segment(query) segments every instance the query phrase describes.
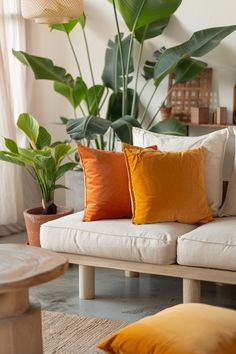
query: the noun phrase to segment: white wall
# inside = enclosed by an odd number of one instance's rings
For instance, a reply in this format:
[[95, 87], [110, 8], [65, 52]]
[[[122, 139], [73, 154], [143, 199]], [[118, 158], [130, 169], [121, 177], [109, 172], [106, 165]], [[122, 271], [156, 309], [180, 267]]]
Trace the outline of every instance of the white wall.
[[[218, 1], [214, 0], [183, 0], [182, 4], [171, 21], [164, 35], [145, 43], [145, 58], [151, 59], [153, 52], [162, 46], [170, 47], [187, 40], [193, 31], [209, 27], [236, 24], [236, 5], [235, 0]], [[101, 81], [101, 75], [104, 63], [104, 54], [108, 38], [112, 38], [115, 34], [115, 27], [111, 4], [106, 0], [85, 0], [85, 12], [87, 16], [87, 24], [86, 29], [90, 46], [93, 65], [97, 84]], [[233, 87], [236, 82], [236, 32], [225, 39], [219, 47], [203, 58], [214, 70], [214, 84], [213, 91], [218, 100], [217, 105], [228, 107], [228, 123], [232, 122], [232, 116]], [[54, 125], [60, 115], [68, 117], [74, 116], [70, 106], [64, 98], [53, 91], [51, 82], [33, 80], [32, 87], [31, 113], [39, 119], [42, 125], [46, 126], [52, 133], [54, 139], [64, 139], [66, 135], [63, 127]], [[33, 54], [52, 58], [57, 65], [66, 67], [73, 75], [77, 74], [75, 63], [64, 34], [56, 31], [49, 32], [47, 26], [39, 25], [29, 22], [27, 31], [28, 37], [28, 51]], [[74, 30], [72, 37], [77, 49], [86, 81], [90, 80], [88, 66], [82, 37], [78, 30]], [[166, 82], [160, 88], [149, 112], [154, 113], [166, 94]], [[144, 105], [153, 89], [149, 87], [143, 97]], [[124, 25], [121, 20], [121, 30], [126, 30]]]

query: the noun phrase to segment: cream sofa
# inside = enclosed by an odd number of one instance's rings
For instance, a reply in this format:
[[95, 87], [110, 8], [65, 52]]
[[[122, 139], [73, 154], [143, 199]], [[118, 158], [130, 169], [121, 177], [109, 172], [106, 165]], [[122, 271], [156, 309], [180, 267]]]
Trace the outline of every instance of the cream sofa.
[[[81, 222], [82, 212], [77, 213], [43, 224], [41, 228], [41, 244], [44, 248], [63, 253], [68, 257], [70, 263], [79, 265], [79, 294], [81, 299], [90, 299], [95, 297], [94, 280], [94, 271], [95, 267], [118, 269], [130, 272], [153, 274], [183, 278], [183, 302], [200, 302], [200, 287], [201, 281], [217, 282], [231, 284], [236, 284], [236, 190], [236, 162], [234, 167], [229, 185], [229, 189], [224, 206], [220, 209], [222, 201], [222, 191], [223, 177], [222, 173], [226, 142], [232, 145], [232, 139], [235, 143], [235, 135], [231, 130], [231, 143], [225, 130], [210, 134], [204, 137], [192, 138], [180, 138], [151, 135], [138, 129], [134, 133], [134, 143], [141, 146], [157, 144], [161, 149], [177, 149], [185, 147], [204, 145], [207, 151], [206, 166], [207, 173], [206, 180], [209, 203], [216, 217], [213, 222], [202, 226], [182, 224], [173, 222], [144, 225], [133, 225], [130, 219], [105, 220], [90, 222]], [[231, 200], [235, 197], [235, 203]], [[170, 138], [169, 146], [167, 142]]]

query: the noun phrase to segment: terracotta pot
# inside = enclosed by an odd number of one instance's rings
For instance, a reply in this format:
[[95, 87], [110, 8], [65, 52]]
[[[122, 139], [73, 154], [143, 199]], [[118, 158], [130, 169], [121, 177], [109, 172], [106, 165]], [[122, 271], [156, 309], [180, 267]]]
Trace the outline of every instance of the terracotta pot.
[[172, 107], [162, 107], [160, 110], [161, 116], [161, 120], [164, 120], [170, 117], [172, 109]]
[[25, 210], [24, 213], [24, 217], [27, 233], [29, 245], [33, 246], [37, 246], [40, 247], [40, 227], [42, 224], [52, 220], [54, 220], [73, 213], [74, 211], [72, 208], [60, 207], [61, 206], [57, 207], [57, 214], [47, 215], [42, 215], [42, 207], [34, 208]]

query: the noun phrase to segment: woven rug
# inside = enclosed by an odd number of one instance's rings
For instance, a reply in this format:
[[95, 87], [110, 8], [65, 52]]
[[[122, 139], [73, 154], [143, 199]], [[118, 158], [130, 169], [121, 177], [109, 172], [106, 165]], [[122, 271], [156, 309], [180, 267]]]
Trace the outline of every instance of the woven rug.
[[85, 317], [77, 315], [72, 315], [63, 313], [43, 311], [42, 314], [43, 338], [44, 344], [44, 354], [62, 353], [65, 354], [84, 354], [105, 353], [96, 348], [96, 344], [117, 330], [128, 324], [127, 322], [122, 322], [99, 318]]

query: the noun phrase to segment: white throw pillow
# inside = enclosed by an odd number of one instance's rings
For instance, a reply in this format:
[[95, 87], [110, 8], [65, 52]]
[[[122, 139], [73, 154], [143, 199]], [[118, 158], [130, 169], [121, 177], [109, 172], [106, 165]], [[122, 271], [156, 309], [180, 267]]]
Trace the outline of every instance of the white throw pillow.
[[222, 129], [203, 136], [193, 137], [184, 137], [159, 134], [143, 130], [139, 128], [133, 128], [133, 145], [144, 147], [153, 145], [157, 145], [158, 149], [165, 151], [175, 151], [202, 146], [206, 149], [205, 162], [205, 172], [206, 192], [209, 205], [212, 210], [214, 215], [217, 215], [222, 202], [223, 179], [222, 174], [226, 142], [228, 137], [228, 129]]
[[225, 200], [223, 205], [219, 213], [220, 216], [236, 216], [236, 128], [230, 127], [230, 135], [234, 135], [234, 163], [231, 175], [228, 186]]

